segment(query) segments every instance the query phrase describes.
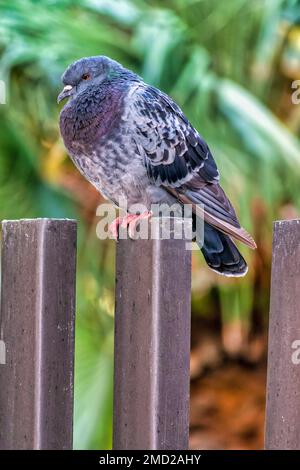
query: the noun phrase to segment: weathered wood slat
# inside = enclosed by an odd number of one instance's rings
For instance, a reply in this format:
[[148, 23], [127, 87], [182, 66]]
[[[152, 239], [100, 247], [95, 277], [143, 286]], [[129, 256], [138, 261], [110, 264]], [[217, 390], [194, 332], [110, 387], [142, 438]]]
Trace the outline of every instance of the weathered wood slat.
[[269, 336], [266, 421], [265, 445], [267, 449], [300, 449], [300, 220], [292, 220], [288, 221], [279, 221], [274, 224], [270, 313]]
[[[114, 422], [113, 445], [114, 449], [188, 449], [190, 324], [191, 266], [191, 252], [186, 249], [186, 239], [128, 240], [119, 240], [117, 247], [116, 276], [115, 357], [114, 384]], [[182, 219], [175, 219], [173, 229], [180, 230]], [[157, 219], [153, 219], [151, 223], [157, 223]]]
[[72, 447], [73, 380], [76, 250], [76, 222], [67, 220], [35, 219], [37, 220], [4, 221], [2, 225], [2, 270], [0, 330], [1, 338], [5, 343], [6, 355], [6, 365], [0, 365], [0, 449], [68, 449]]

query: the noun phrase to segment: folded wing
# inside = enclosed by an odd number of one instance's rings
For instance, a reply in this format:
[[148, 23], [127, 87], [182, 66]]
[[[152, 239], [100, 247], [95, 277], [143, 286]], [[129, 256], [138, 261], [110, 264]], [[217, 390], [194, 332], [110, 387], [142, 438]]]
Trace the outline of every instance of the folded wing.
[[[239, 240], [252, 248], [256, 247], [254, 240], [240, 225], [234, 210], [228, 198], [219, 184], [219, 173], [213, 157], [205, 141], [193, 127], [177, 105], [165, 94], [153, 87], [143, 84], [131, 95], [130, 108], [131, 118], [134, 122], [133, 139], [137, 152], [141, 157], [146, 167], [149, 178], [154, 184], [162, 186], [184, 204], [192, 204], [193, 211], [211, 225], [221, 231]], [[204, 212], [200, 209], [204, 205]]]

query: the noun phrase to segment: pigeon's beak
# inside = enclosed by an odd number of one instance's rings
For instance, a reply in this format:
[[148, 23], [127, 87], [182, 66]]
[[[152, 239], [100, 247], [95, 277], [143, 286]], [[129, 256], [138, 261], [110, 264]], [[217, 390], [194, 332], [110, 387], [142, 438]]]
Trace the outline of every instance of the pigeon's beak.
[[66, 85], [58, 96], [57, 101], [57, 103], [59, 103], [66, 98], [72, 95], [73, 91], [73, 87], [70, 85]]

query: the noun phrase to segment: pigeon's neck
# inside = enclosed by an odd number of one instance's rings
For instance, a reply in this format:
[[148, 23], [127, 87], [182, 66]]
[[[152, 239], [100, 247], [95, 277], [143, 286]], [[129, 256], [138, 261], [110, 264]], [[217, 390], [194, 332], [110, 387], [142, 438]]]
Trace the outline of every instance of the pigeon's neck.
[[93, 143], [107, 137], [112, 128], [116, 126], [121, 117], [123, 106], [123, 99], [126, 94], [128, 86], [125, 82], [112, 82], [100, 84], [94, 87], [90, 87], [66, 104], [61, 113], [60, 122], [62, 135], [67, 148], [71, 151], [73, 145], [81, 144], [84, 145]]

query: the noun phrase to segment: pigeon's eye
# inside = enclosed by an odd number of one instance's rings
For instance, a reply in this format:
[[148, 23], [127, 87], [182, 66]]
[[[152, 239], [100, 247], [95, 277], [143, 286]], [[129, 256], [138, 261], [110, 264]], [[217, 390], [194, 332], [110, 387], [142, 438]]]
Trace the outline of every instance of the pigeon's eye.
[[90, 74], [86, 73], [82, 75], [82, 80], [86, 80], [90, 79]]

